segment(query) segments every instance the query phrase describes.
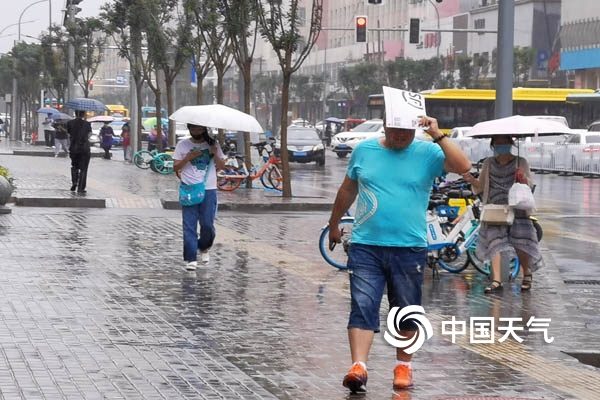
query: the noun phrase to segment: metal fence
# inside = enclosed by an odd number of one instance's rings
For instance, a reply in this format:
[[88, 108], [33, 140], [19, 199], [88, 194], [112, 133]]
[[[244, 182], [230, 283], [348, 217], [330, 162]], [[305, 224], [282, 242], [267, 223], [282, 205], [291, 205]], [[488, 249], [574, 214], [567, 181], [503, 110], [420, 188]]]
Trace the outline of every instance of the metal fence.
[[[594, 177], [600, 177], [600, 144], [554, 144], [530, 142], [519, 142], [518, 149], [513, 149], [513, 154], [518, 153], [522, 157], [526, 158], [532, 170], [543, 171], [565, 174], [573, 174]], [[469, 158], [474, 165], [481, 159], [494, 155], [490, 145], [490, 139], [452, 139], [457, 143]]]

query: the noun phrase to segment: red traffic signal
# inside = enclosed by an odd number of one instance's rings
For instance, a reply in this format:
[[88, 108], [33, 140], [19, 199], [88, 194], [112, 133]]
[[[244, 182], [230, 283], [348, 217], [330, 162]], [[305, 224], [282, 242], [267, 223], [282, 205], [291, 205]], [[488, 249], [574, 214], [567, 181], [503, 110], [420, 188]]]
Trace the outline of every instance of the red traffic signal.
[[356, 42], [359, 43], [366, 43], [367, 41], [367, 17], [365, 16], [358, 16], [355, 18], [356, 36]]

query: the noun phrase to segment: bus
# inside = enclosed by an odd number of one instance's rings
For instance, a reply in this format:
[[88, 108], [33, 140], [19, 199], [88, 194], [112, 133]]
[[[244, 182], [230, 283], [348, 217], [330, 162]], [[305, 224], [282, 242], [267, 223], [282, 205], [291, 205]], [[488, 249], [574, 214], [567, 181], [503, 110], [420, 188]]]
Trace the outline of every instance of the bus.
[[[156, 107], [152, 107], [146, 106], [141, 108], [142, 117], [141, 115], [142, 120], [147, 118], [156, 117]], [[165, 108], [161, 108], [161, 118], [168, 118], [167, 110]]]
[[110, 111], [105, 111], [105, 115], [114, 116], [116, 116], [114, 117], [120, 116], [124, 118], [129, 116], [129, 110], [122, 105], [106, 105], [106, 106], [109, 110]]
[[[472, 126], [479, 122], [494, 119], [496, 95], [495, 90], [481, 89], [437, 89], [420, 92], [425, 96], [426, 112], [437, 119], [440, 128], [445, 134], [455, 127]], [[538, 88], [513, 88], [513, 115], [558, 115], [566, 117], [571, 128], [579, 128], [583, 122], [582, 107], [575, 103], [567, 101], [567, 96], [577, 94], [590, 94], [595, 92], [590, 89]], [[367, 106], [369, 119], [382, 118], [384, 109], [383, 94], [369, 95]]]
[[567, 102], [574, 105], [580, 109], [581, 119], [576, 127], [583, 128], [587, 128], [591, 123], [600, 120], [600, 90], [596, 90], [594, 93], [576, 94], [571, 94], [567, 95]]

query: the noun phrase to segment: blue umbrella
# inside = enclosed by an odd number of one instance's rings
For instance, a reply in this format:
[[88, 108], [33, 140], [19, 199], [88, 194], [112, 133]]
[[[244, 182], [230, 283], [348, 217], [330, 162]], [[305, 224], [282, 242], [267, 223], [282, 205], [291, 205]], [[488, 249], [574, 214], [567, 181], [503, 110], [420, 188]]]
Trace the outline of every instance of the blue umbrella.
[[39, 108], [36, 112], [38, 113], [42, 113], [46, 114], [50, 113], [53, 117], [56, 114], [60, 113], [60, 111], [54, 108], [48, 107], [41, 107], [43, 108]]
[[65, 120], [69, 120], [73, 119], [73, 117], [67, 114], [59, 112], [59, 113], [52, 115], [52, 119], [56, 120], [54, 121]]
[[63, 107], [68, 108], [74, 110], [87, 111], [100, 112], [109, 111], [109, 109], [101, 102], [95, 99], [87, 98], [75, 98], [68, 101]]

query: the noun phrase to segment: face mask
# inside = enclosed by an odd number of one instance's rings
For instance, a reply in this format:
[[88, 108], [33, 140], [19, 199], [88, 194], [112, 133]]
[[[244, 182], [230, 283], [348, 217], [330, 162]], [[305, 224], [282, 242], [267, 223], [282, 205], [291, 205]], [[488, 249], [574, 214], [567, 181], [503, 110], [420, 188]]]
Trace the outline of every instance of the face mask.
[[510, 154], [511, 150], [512, 145], [510, 144], [503, 144], [499, 145], [494, 145], [494, 152], [498, 155]]

